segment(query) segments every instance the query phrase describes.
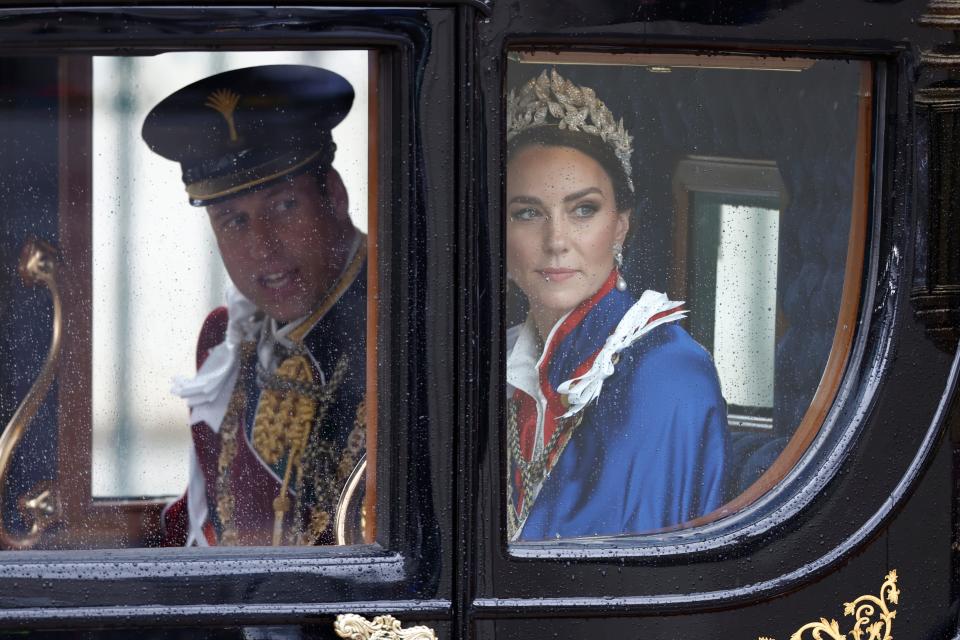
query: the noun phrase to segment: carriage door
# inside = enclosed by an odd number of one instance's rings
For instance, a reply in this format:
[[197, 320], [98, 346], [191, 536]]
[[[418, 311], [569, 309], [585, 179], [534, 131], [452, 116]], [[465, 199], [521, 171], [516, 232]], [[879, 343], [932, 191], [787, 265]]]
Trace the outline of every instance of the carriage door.
[[[458, 211], [465, 203], [456, 169], [468, 152], [459, 141], [455, 119], [469, 96], [455, 72], [480, 3], [447, 3], [429, 8], [349, 3], [326, 7], [105, 8], [52, 11], [7, 5], [0, 12], [2, 239], [0, 410], [5, 425], [0, 441], [0, 635], [116, 637], [362, 637], [375, 633], [454, 637], [454, 453], [460, 427], [454, 384], [470, 376], [455, 356]], [[335, 207], [349, 219], [351, 243], [338, 245], [322, 234], [294, 238], [273, 229], [275, 247], [312, 246], [344, 264], [318, 318], [344, 313], [339, 328], [314, 345], [308, 333], [298, 353], [307, 375], [231, 367], [230, 353], [253, 353], [272, 318], [263, 308], [242, 309], [225, 268], [207, 213], [187, 200], [229, 200], [231, 185], [191, 180], [186, 171], [152, 152], [141, 136], [147, 114], [168, 94], [203, 78], [265, 64], [330, 74], [351, 87], [352, 102], [325, 148], [341, 181]], [[287, 132], [286, 94], [251, 87], [212, 89], [197, 108], [211, 127], [186, 119], [180, 146], [201, 148], [217, 135], [237, 147], [266, 121], [242, 113], [270, 114], [278, 141]], [[190, 389], [198, 364], [222, 357], [212, 389], [246, 375], [259, 403], [229, 405], [220, 430], [200, 428], [169, 388]], [[263, 492], [255, 476], [291, 488], [290, 498], [273, 502], [263, 540], [246, 537], [253, 496]], [[291, 389], [314, 407], [314, 427], [294, 438], [287, 423], [297, 416], [282, 400]], [[313, 155], [278, 163], [274, 175], [298, 176]], [[255, 409], [269, 412], [261, 433], [238, 428]], [[324, 190], [317, 202], [277, 205], [280, 220], [292, 206], [333, 207], [334, 196]], [[209, 452], [217, 477], [212, 481], [194, 473]], [[356, 394], [349, 409], [338, 408], [336, 398], [351, 383]], [[321, 435], [331, 420], [343, 425], [344, 442]], [[170, 527], [177, 509], [190, 514], [188, 531]], [[321, 380], [309, 369], [327, 356], [333, 357]], [[310, 503], [310, 517], [292, 521], [287, 514]], [[266, 285], [278, 289], [286, 275], [265, 273]], [[211, 330], [220, 335], [198, 351], [198, 345]], [[258, 454], [244, 473], [244, 451]], [[180, 535], [188, 546], [163, 547]], [[290, 92], [310, 94], [311, 86], [296, 85]]]
[[[481, 336], [473, 352], [490, 367], [481, 389], [467, 398], [482, 420], [461, 464], [479, 470], [467, 531], [478, 542], [464, 550], [464, 633], [478, 638], [591, 637], [888, 638], [952, 633], [955, 578], [952, 511], [953, 439], [947, 433], [955, 382], [955, 173], [956, 53], [947, 43], [959, 16], [943, 3], [737, 3], [546, 3], [499, 3], [479, 29], [477, 77], [486, 103], [487, 218], [480, 223], [481, 278], [495, 294], [475, 300]], [[597, 147], [610, 149], [628, 173], [629, 232], [623, 242], [606, 243], [605, 272], [618, 265], [608, 281], [559, 294], [595, 256], [593, 221], [606, 211], [569, 184], [592, 171], [616, 183], [617, 161], [605, 164]]]

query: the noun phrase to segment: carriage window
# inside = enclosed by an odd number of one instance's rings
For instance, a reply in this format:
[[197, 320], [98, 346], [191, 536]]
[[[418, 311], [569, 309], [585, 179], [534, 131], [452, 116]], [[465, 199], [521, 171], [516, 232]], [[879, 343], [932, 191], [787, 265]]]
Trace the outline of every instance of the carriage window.
[[373, 52], [360, 51], [190, 52], [145, 56], [4, 59], [3, 165], [5, 306], [1, 316], [5, 367], [0, 374], [0, 401], [6, 426], [0, 439], [0, 548], [72, 548], [159, 545], [288, 545], [360, 542], [374, 535], [373, 468], [365, 464], [375, 445], [375, 395], [367, 371], [375, 371], [373, 291], [376, 287], [375, 190], [368, 182], [371, 113], [377, 100], [368, 100]]
[[865, 234], [870, 143], [872, 69], [867, 63], [791, 58], [514, 51], [510, 57], [506, 103], [506, 187], [504, 207], [507, 289], [505, 519], [511, 543], [668, 533], [712, 522], [737, 512], [776, 486], [815, 438], [835, 396], [851, 346], [859, 300]]
[[686, 219], [687, 234], [677, 236], [677, 254], [684, 257], [687, 269], [675, 272], [673, 287], [696, 313], [689, 317], [687, 326], [691, 336], [712, 354], [727, 407], [728, 426], [771, 429], [774, 397], [777, 297], [780, 210], [786, 203], [786, 190], [774, 162], [746, 162], [725, 158], [690, 157], [679, 162], [673, 180], [675, 208], [679, 219]]

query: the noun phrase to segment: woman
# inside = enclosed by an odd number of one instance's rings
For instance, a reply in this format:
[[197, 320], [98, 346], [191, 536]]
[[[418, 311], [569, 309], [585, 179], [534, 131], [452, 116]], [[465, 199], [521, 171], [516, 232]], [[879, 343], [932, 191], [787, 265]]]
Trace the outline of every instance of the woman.
[[675, 528], [721, 506], [727, 445], [726, 411], [714, 366], [708, 353], [676, 323], [686, 313], [662, 294], [647, 290], [636, 302], [619, 271], [634, 198], [630, 167], [631, 137], [589, 88], [574, 85], [554, 71], [549, 77], [545, 72], [508, 97], [508, 149], [506, 209], [508, 278], [522, 291], [530, 305], [525, 323], [508, 331], [508, 530], [511, 541], [639, 533]]

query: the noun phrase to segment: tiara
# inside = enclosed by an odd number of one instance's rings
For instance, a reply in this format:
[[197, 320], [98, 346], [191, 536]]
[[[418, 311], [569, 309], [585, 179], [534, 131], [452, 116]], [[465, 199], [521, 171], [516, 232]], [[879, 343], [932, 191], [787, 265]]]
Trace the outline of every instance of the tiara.
[[542, 126], [556, 126], [560, 129], [579, 131], [599, 137], [603, 142], [611, 147], [623, 167], [629, 188], [633, 191], [631, 160], [633, 138], [624, 128], [623, 119], [616, 123], [613, 115], [603, 102], [596, 97], [594, 90], [588, 87], [579, 87], [552, 69], [549, 76], [545, 70], [536, 78], [529, 81], [517, 92], [510, 90], [507, 99], [507, 137], [508, 141], [524, 130]]

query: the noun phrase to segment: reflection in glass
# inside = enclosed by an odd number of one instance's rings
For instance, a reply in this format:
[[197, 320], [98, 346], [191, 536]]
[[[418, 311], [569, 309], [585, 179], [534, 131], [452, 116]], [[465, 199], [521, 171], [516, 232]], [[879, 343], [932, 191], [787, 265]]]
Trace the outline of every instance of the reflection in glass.
[[[870, 147], [870, 65], [841, 61], [782, 58], [519, 51], [512, 54], [507, 85], [515, 91], [556, 71], [582, 91], [556, 98], [561, 81], [539, 84], [535, 96], [544, 103], [525, 112], [508, 96], [505, 220], [508, 286], [506, 310], [507, 331], [507, 524], [513, 541], [656, 533], [707, 523], [744, 507], [775, 485], [799, 458], [816, 434], [833, 399], [850, 348], [859, 295]], [[534, 221], [546, 229], [568, 220], [565, 230], [541, 234], [542, 280], [566, 274], [552, 271], [578, 243], [606, 249], [611, 243], [585, 235], [588, 225], [560, 214], [577, 208], [549, 210], [546, 192], [539, 194], [519, 165], [513, 128], [539, 125], [554, 130], [539, 142], [540, 149], [583, 149], [562, 130], [597, 131], [593, 107], [577, 101], [598, 97], [615, 116], [615, 125], [632, 136], [634, 192], [621, 208], [628, 211], [629, 231], [623, 241], [621, 273], [634, 300], [646, 290], [665, 291], [671, 300], [685, 300], [686, 318], [668, 325], [672, 331], [686, 330], [711, 357], [700, 369], [718, 378], [718, 402], [710, 404], [711, 385], [677, 369], [691, 358], [677, 350], [652, 365], [646, 382], [632, 380], [663, 341], [655, 330], [615, 346], [622, 310], [592, 327], [590, 321], [608, 293], [595, 287], [556, 306], [561, 313], [528, 332], [536, 307], [547, 299], [533, 289], [555, 287], [517, 273], [519, 226]], [[579, 415], [567, 429], [565, 445], [538, 462], [537, 454], [550, 448], [551, 420], [568, 420]], [[579, 172], [572, 164], [538, 176], [540, 191], [554, 188]], [[582, 379], [607, 350], [618, 355], [603, 362], [603, 385]], [[717, 407], [723, 418], [717, 428], [705, 428], [697, 407]], [[518, 486], [535, 501], [525, 514], [518, 506]], [[533, 400], [524, 412], [516, 394], [523, 385]], [[523, 482], [536, 470], [533, 493]], [[702, 499], [719, 486], [717, 501]], [[532, 424], [524, 441], [523, 419]]]
[[712, 353], [719, 374], [724, 397], [727, 401], [730, 423], [770, 427], [774, 398], [776, 321], [776, 280], [779, 237], [779, 213], [776, 200], [767, 200], [767, 207], [758, 202], [747, 204], [726, 204], [734, 197], [709, 194], [695, 197], [690, 224], [689, 286], [687, 298], [691, 309], [699, 310], [688, 320], [691, 335]]
[[367, 241], [350, 217], [348, 189], [333, 164], [337, 147], [331, 134], [352, 109], [355, 93], [350, 81], [332, 70], [312, 65], [261, 64], [218, 72], [183, 86], [153, 105], [143, 121], [141, 136], [151, 151], [179, 166], [188, 202], [206, 213], [224, 267], [231, 281], [226, 289], [226, 305], [209, 313], [198, 334], [196, 375], [175, 379], [173, 391], [189, 405], [192, 437], [186, 494], [163, 511], [163, 545], [232, 545], [331, 544], [337, 541], [335, 519], [345, 485], [364, 460], [366, 445], [366, 385]]
[[[93, 279], [94, 283], [93, 330], [93, 425], [93, 496], [159, 496], [180, 494], [187, 481], [186, 411], [182, 400], [164, 391], [175, 376], [187, 374], [195, 367], [196, 345], [184, 337], [195, 333], [211, 310], [223, 304], [227, 279], [206, 214], [189, 206], [183, 194], [178, 166], [150, 152], [138, 134], [147, 112], [166, 95], [194, 80], [223, 71], [259, 64], [311, 64], [339, 70], [356, 89], [355, 109], [334, 133], [339, 143], [335, 161], [351, 195], [351, 213], [358, 229], [366, 230], [366, 122], [367, 53], [363, 51], [336, 52], [170, 53], [152, 57], [96, 57], [93, 66], [94, 99], [93, 120]], [[169, 313], [170, 300], [176, 300], [177, 313]]]
[[717, 265], [717, 299], [714, 333], [715, 337], [713, 355], [720, 377], [724, 396], [730, 404], [744, 406], [773, 407], [774, 338], [776, 299], [776, 282], [774, 276], [777, 264], [778, 214], [776, 210], [753, 207], [722, 205], [720, 215], [720, 237]]

